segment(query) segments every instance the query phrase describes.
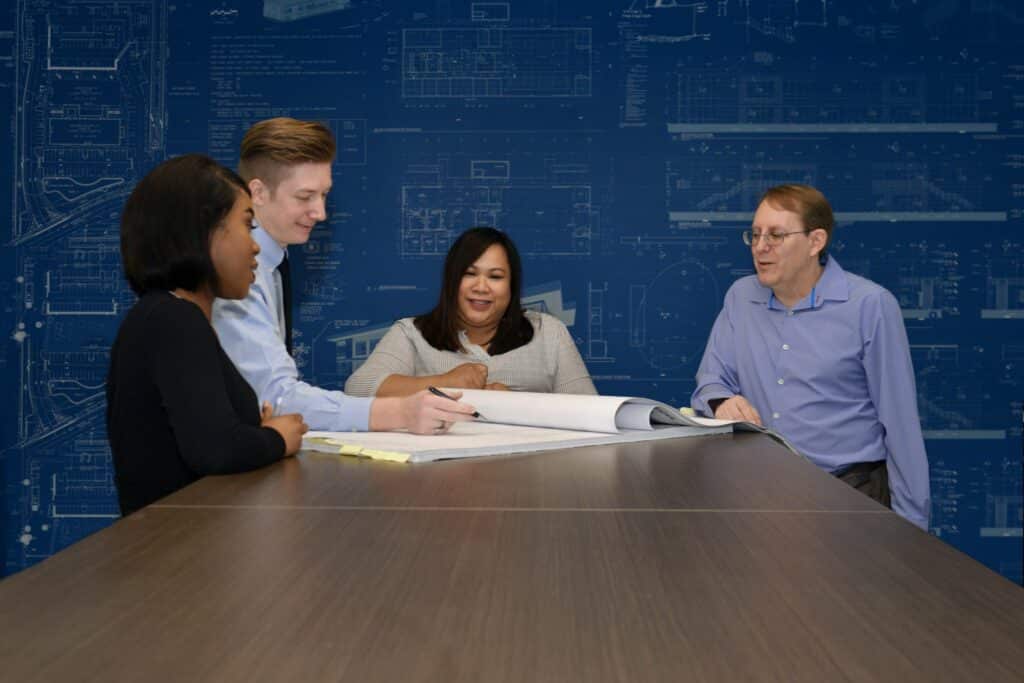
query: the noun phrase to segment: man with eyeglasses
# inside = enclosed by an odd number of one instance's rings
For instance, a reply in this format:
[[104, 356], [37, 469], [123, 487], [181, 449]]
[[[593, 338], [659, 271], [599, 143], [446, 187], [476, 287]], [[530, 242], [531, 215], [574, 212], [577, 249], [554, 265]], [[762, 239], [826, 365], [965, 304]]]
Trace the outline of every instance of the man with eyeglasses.
[[930, 487], [928, 465], [919, 419], [914, 376], [906, 332], [898, 303], [890, 292], [869, 280], [844, 271], [827, 252], [834, 225], [832, 209], [823, 195], [811, 186], [791, 184], [773, 187], [763, 195], [750, 229], [743, 233], [744, 242], [751, 248], [756, 274], [736, 281], [726, 294], [723, 309], [716, 319], [697, 376], [691, 406], [700, 413], [722, 419], [751, 421], [781, 433], [814, 463], [892, 509], [917, 526], [927, 531], [930, 513]]

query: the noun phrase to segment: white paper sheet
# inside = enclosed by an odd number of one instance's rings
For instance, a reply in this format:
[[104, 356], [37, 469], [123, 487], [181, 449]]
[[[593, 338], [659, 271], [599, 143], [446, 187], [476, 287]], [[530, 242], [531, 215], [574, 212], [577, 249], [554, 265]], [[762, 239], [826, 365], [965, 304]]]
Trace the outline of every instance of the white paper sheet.
[[[397, 461], [422, 462], [444, 459], [530, 452], [585, 446], [705, 435], [731, 432], [729, 427], [713, 428], [675, 427], [656, 430], [622, 431], [616, 434], [474, 422], [455, 423], [448, 433], [439, 435], [419, 435], [403, 432], [309, 432], [304, 436], [303, 449], [338, 454], [364, 455]], [[368, 449], [370, 453], [362, 453], [362, 449]]]

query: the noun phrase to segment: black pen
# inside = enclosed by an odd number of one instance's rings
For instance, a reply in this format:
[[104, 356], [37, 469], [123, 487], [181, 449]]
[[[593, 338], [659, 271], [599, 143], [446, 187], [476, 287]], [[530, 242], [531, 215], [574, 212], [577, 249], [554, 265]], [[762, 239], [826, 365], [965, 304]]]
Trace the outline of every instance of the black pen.
[[[446, 394], [437, 388], [433, 386], [428, 386], [428, 391], [434, 395], [454, 401], [458, 400]], [[479, 412], [474, 411], [472, 414], [473, 418], [483, 419]]]

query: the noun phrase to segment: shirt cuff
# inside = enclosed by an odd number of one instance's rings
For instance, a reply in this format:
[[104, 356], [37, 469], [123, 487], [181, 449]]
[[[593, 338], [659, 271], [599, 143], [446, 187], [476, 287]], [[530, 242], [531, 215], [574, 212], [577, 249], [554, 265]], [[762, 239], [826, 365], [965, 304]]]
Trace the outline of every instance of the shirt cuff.
[[900, 501], [896, 500], [896, 496], [893, 494], [892, 506], [892, 510], [914, 525], [926, 532], [929, 532], [929, 520], [926, 516], [921, 514], [917, 508], [908, 506]]
[[341, 409], [337, 415], [337, 425], [333, 431], [369, 431], [370, 411], [374, 397], [355, 397], [346, 395]]
[[727, 399], [736, 395], [722, 384], [710, 384], [701, 388], [694, 396], [691, 401], [691, 407], [699, 414], [708, 417], [714, 417], [713, 413], [708, 405], [709, 401], [717, 399]]

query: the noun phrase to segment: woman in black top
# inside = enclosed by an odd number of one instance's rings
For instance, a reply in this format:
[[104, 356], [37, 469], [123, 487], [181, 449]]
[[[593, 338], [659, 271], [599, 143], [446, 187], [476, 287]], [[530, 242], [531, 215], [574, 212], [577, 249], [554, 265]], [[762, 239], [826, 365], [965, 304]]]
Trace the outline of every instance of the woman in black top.
[[268, 405], [261, 412], [255, 394], [222, 350], [209, 321], [214, 297], [242, 299], [253, 281], [259, 247], [250, 235], [253, 213], [247, 187], [237, 175], [206, 156], [192, 154], [174, 158], [156, 167], [138, 184], [127, 201], [121, 221], [121, 253], [127, 280], [139, 299], [123, 321], [113, 347], [107, 385], [107, 423], [121, 511], [128, 514], [208, 474], [225, 474], [255, 469], [297, 452], [306, 428], [300, 415], [273, 416]]

